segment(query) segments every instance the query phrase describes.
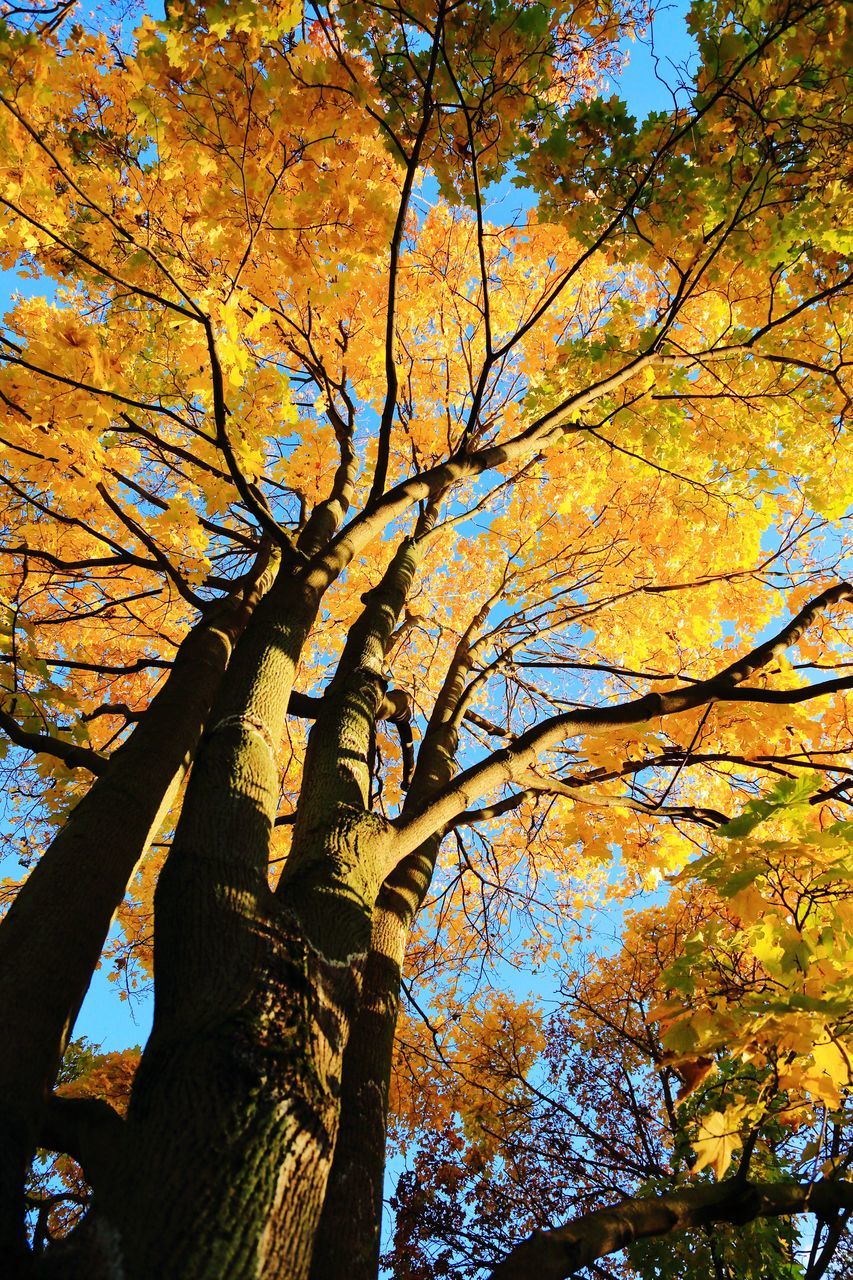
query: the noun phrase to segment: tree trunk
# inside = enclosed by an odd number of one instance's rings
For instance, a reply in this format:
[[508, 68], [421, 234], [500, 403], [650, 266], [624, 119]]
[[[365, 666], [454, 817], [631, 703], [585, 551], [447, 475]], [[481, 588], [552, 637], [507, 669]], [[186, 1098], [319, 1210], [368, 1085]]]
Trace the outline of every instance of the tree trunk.
[[340, 1127], [311, 1269], [311, 1280], [376, 1280], [379, 1264], [390, 1082], [405, 952], [411, 926], [430, 884], [442, 837], [438, 836], [404, 861], [383, 885], [376, 904], [361, 1001], [345, 1053], [342, 1078]]
[[341, 1120], [311, 1267], [311, 1280], [327, 1280], [346, 1275], [351, 1280], [376, 1280], [379, 1261], [390, 1071], [399, 1004], [403, 957], [408, 931], [396, 914], [377, 905], [369, 955], [366, 963], [361, 1003], [345, 1053], [341, 1089]]
[[307, 1272], [337, 1130], [341, 1064], [346, 1035], [358, 992], [358, 967], [327, 963], [305, 938], [294, 918], [280, 909], [249, 921], [245, 941], [251, 946], [255, 981], [242, 1000], [235, 986], [224, 992], [224, 1000], [199, 1001], [192, 1015], [156, 1033], [146, 1053], [129, 1112], [122, 1170], [101, 1206], [107, 1220], [118, 1227], [127, 1280], [253, 1280], [300, 1280]]
[[141, 856], [147, 849], [183, 781], [213, 703], [234, 644], [274, 571], [262, 570], [246, 597], [225, 603], [214, 617], [197, 625], [181, 645], [168, 679], [131, 735], [74, 810], [33, 871], [0, 926], [0, 1022], [4, 1027], [0, 1066], [0, 1256], [24, 1258], [23, 1180], [37, 1144], [41, 1114], [115, 913]]
[[[335, 1138], [342, 1053], [359, 986], [359, 964], [327, 962], [294, 914], [267, 887], [269, 839], [279, 797], [278, 753], [297, 659], [319, 606], [320, 593], [292, 580], [280, 580], [255, 614], [234, 655], [191, 776], [173, 845], [155, 894], [155, 1023], [136, 1078], [115, 1174], [96, 1201], [102, 1236], [116, 1239], [127, 1277], [221, 1280], [228, 1276], [294, 1279], [306, 1273]], [[365, 832], [345, 823], [338, 836], [342, 849], [352, 844], [351, 865], [363, 861]]]
[[417, 562], [416, 549], [407, 542], [397, 553], [381, 586], [369, 593], [361, 620], [351, 629], [337, 673], [320, 706], [309, 739], [292, 849], [275, 894], [267, 886], [269, 842], [280, 786], [277, 756], [296, 662], [319, 605], [321, 592], [297, 581], [276, 585], [254, 617], [233, 658], [190, 780], [173, 846], [158, 883], [155, 899], [155, 1025], [137, 1075], [128, 1115], [124, 1157], [100, 1202], [101, 1222], [118, 1232], [127, 1275], [133, 1280], [155, 1276], [180, 1280], [304, 1279], [308, 1273], [337, 1132], [343, 1053], [355, 1011], [389, 831], [385, 820], [369, 812], [370, 746], [384, 687], [381, 676], [384, 651]]
[[[311, 1280], [376, 1280], [379, 1267], [389, 1094], [403, 968], [409, 932], [430, 885], [443, 838], [439, 832], [398, 866], [381, 888], [374, 913], [370, 952], [366, 964], [362, 1001], [345, 1054], [342, 1083], [340, 1128], [311, 1269]], [[481, 608], [459, 642], [434, 707], [418, 757], [417, 767], [404, 806], [404, 813], [417, 809], [453, 776], [466, 681], [472, 665], [471, 640], [489, 612]]]

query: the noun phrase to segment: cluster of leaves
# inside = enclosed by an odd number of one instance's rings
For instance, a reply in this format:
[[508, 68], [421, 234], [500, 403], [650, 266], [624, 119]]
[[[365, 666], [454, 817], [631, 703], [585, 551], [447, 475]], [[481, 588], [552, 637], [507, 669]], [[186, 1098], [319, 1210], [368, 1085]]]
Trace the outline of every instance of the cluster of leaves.
[[[675, 1055], [692, 1054], [712, 1060], [722, 1051], [747, 1065], [754, 1086], [741, 1094], [736, 1073], [719, 1092], [728, 1105], [704, 1118], [697, 1144], [699, 1168], [710, 1163], [721, 1177], [745, 1134], [769, 1120], [795, 1128], [814, 1123], [822, 1110], [840, 1122], [853, 1081], [853, 1023], [851, 1019], [851, 965], [853, 961], [853, 860], [849, 822], [822, 822], [819, 807], [810, 803], [818, 789], [818, 780], [808, 775], [781, 784], [721, 830], [726, 843], [691, 866], [689, 873], [714, 891], [729, 908], [730, 920], [710, 922], [687, 940], [683, 954], [664, 976], [673, 998], [659, 1009], [666, 1044]], [[759, 839], [752, 834], [759, 825], [767, 838]]]
[[[480, 1274], [521, 1238], [629, 1195], [660, 1194], [708, 1177], [767, 1180], [847, 1176], [851, 1155], [846, 1133], [853, 1094], [853, 1027], [851, 1023], [851, 864], [849, 822], [833, 822], [819, 796], [819, 778], [807, 773], [782, 782], [715, 833], [711, 848], [674, 879], [665, 904], [628, 909], [616, 949], [564, 976], [559, 1011], [547, 1017], [536, 1005], [505, 993], [462, 1008], [435, 1005], [431, 1017], [414, 1000], [399, 1037], [393, 1139], [409, 1166], [396, 1190], [397, 1232], [386, 1260], [395, 1273], [414, 1279], [434, 1274]], [[817, 1235], [801, 1241], [794, 1224], [758, 1222], [746, 1228], [689, 1233], [677, 1240], [637, 1242], [607, 1275], [685, 1277], [703, 1271], [760, 1280], [845, 1274], [847, 1252]]]

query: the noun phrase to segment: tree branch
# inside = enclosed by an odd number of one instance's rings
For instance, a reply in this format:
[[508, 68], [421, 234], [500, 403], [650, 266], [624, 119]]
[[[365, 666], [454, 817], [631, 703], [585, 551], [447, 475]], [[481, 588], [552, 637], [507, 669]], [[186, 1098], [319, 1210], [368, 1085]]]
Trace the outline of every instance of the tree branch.
[[124, 1122], [112, 1106], [102, 1099], [93, 1097], [66, 1097], [54, 1094], [47, 1103], [39, 1144], [49, 1150], [66, 1153], [79, 1163], [88, 1183], [96, 1189], [109, 1173], [111, 1163], [122, 1137]]
[[104, 772], [110, 758], [97, 751], [47, 734], [31, 733], [22, 729], [13, 716], [0, 709], [0, 727], [14, 744], [35, 754], [48, 754], [60, 760], [69, 768], [84, 768], [96, 775]]
[[853, 687], [853, 677], [845, 677], [793, 690], [743, 689], [737, 686], [766, 667], [778, 653], [797, 641], [822, 610], [837, 602], [853, 599], [853, 585], [842, 582], [822, 592], [776, 635], [710, 678], [664, 693], [650, 693], [616, 705], [575, 709], [549, 718], [517, 737], [511, 746], [496, 752], [462, 773], [418, 813], [396, 820], [397, 837], [390, 846], [388, 871], [435, 832], [445, 828], [474, 801], [504, 785], [524, 779], [537, 757], [549, 748], [581, 732], [630, 726], [717, 702], [746, 701], [788, 704]]
[[399, 261], [406, 218], [422, 149], [433, 115], [432, 88], [437, 66], [443, 30], [444, 15], [441, 7], [437, 18], [423, 94], [423, 108], [421, 120], [407, 163], [395, 225], [390, 246], [386, 316], [385, 351], [386, 392], [378, 431], [376, 464], [368, 501], [370, 507], [384, 492], [390, 453], [390, 437], [397, 403], [398, 381], [395, 358], [396, 301]]
[[290, 535], [275, 519], [263, 494], [257, 486], [249, 481], [243, 473], [233, 451], [227, 432], [227, 408], [221, 364], [218, 353], [213, 328], [209, 320], [204, 320], [210, 364], [214, 418], [217, 444], [225, 459], [228, 470], [241, 499], [251, 514], [258, 522], [261, 528], [292, 561], [304, 559]]
[[778, 1217], [810, 1212], [824, 1216], [853, 1207], [853, 1182], [827, 1180], [805, 1185], [777, 1183], [768, 1184], [744, 1183], [731, 1179], [711, 1186], [698, 1186], [647, 1199], [628, 1199], [614, 1207], [596, 1211], [552, 1231], [537, 1231], [515, 1249], [491, 1272], [490, 1280], [566, 1280], [580, 1269], [605, 1256], [620, 1251], [635, 1240], [722, 1223], [741, 1225], [761, 1217]]

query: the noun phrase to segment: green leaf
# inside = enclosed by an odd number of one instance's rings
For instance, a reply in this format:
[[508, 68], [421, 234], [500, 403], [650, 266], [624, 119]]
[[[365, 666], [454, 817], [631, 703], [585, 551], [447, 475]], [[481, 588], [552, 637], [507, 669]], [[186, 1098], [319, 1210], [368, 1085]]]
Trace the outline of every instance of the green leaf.
[[817, 773], [805, 773], [794, 779], [785, 779], [764, 798], [750, 802], [739, 816], [718, 829], [718, 834], [727, 839], [738, 839], [750, 834], [758, 825], [786, 809], [793, 809], [804, 804], [820, 787], [820, 777]]

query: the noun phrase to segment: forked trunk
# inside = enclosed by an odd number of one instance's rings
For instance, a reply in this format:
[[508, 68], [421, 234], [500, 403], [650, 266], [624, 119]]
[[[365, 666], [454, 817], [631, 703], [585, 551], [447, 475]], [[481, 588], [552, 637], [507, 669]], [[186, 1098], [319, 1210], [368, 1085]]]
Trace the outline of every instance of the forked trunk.
[[101, 1208], [107, 1224], [117, 1227], [127, 1280], [226, 1280], [300, 1280], [307, 1276], [336, 1136], [342, 1059], [348, 1023], [357, 998], [358, 974], [351, 966], [326, 963], [301, 935], [295, 921], [278, 912], [278, 919], [258, 920], [255, 937], [258, 986], [242, 1005], [229, 999], [227, 1012], [212, 1008], [152, 1041], [135, 1090], [126, 1133], [127, 1160]]
[[[375, 881], [364, 883], [369, 900], [358, 905], [352, 876], [363, 876], [383, 835], [382, 824], [328, 796], [320, 823], [311, 823], [309, 866], [333, 865], [340, 873], [291, 895], [275, 896], [268, 886], [269, 839], [280, 792], [278, 752], [298, 653], [316, 613], [320, 595], [298, 584], [280, 585], [264, 603], [235, 653], [191, 777], [175, 839], [155, 893], [155, 1023], [136, 1078], [115, 1175], [96, 1195], [101, 1240], [115, 1240], [127, 1280], [253, 1280], [298, 1280], [307, 1275], [337, 1130], [343, 1052], [358, 999], [361, 961], [367, 948]], [[304, 780], [303, 796], [314, 795], [323, 778]], [[352, 697], [367, 697], [361, 676]], [[336, 700], [329, 714], [349, 714]]]

